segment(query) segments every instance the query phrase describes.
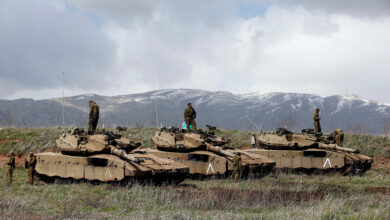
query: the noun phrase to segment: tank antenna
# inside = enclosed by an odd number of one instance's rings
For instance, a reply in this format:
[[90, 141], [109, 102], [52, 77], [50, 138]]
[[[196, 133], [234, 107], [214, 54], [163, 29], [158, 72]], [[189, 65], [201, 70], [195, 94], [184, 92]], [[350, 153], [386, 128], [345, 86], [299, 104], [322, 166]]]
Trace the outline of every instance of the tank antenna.
[[159, 125], [158, 118], [158, 113], [157, 102], [155, 99], [155, 116], [156, 124], [156, 128], [157, 130], [159, 126], [157, 125]]
[[[155, 117], [156, 129], [160, 128], [159, 127], [158, 115], [157, 100], [158, 99], [154, 98], [155, 110]], [[156, 83], [157, 85], [156, 80], [156, 78], [154, 78], [153, 83], [153, 88], [155, 92], [156, 90]]]
[[250, 122], [261, 132], [262, 130], [259, 126], [246, 115], [247, 120]]

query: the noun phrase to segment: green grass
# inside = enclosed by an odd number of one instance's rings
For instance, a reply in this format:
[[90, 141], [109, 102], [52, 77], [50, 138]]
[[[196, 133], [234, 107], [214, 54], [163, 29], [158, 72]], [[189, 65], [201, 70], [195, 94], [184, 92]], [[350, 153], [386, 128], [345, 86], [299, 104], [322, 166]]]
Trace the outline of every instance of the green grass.
[[[252, 179], [240, 182], [234, 184], [230, 179], [222, 180], [212, 179], [207, 181], [187, 180], [179, 186], [160, 187], [135, 185], [126, 187], [118, 187], [106, 184], [99, 185], [85, 184], [53, 184], [45, 185], [41, 183], [34, 185], [27, 184], [27, 171], [21, 168], [17, 168], [14, 174], [14, 184], [7, 186], [5, 177], [6, 169], [0, 168], [0, 186], [3, 190], [0, 197], [0, 217], [16, 219], [43, 218], [49, 217], [62, 219], [66, 218], [109, 219], [390, 219], [390, 176], [389, 168], [371, 169], [361, 177], [355, 176], [326, 175], [322, 176], [274, 173], [261, 179]], [[4, 154], [10, 150], [20, 153], [31, 151], [38, 152], [55, 147], [55, 140], [62, 132], [62, 128], [10, 128], [0, 130], [0, 154]], [[390, 157], [390, 138], [380, 136], [347, 134], [345, 138], [345, 146], [358, 149], [367, 156], [379, 155]], [[144, 147], [152, 146], [151, 138], [156, 130], [151, 128], [131, 128], [122, 134], [128, 138], [142, 141]], [[249, 146], [250, 136], [249, 132], [221, 129], [216, 131], [217, 135], [231, 137], [233, 147]]]
[[381, 155], [390, 158], [390, 138], [385, 136], [366, 135], [358, 134], [346, 134], [345, 139], [344, 146], [347, 147], [356, 149], [360, 150], [361, 153], [368, 156]]
[[[27, 174], [26, 170], [19, 168], [15, 171], [14, 184], [7, 186], [5, 182], [5, 175], [1, 176], [0, 187], [4, 189], [0, 198], [0, 215], [6, 218], [41, 218], [49, 217], [58, 218], [121, 219], [125, 218], [136, 219], [237, 219], [332, 219], [336, 218], [349, 219], [386, 219], [390, 217], [390, 176], [377, 170], [371, 170], [364, 176], [343, 177], [336, 175], [318, 176], [273, 174], [261, 179], [252, 179], [234, 183], [230, 179], [224, 180], [213, 179], [207, 181], [187, 180], [179, 186], [170, 186], [164, 187], [135, 185], [126, 187], [119, 187], [106, 184], [94, 185], [86, 183], [80, 184], [52, 184], [46, 185], [39, 183], [35, 185], [27, 185]], [[387, 187], [387, 192], [376, 192], [371, 189], [375, 187]], [[0, 172], [4, 175], [6, 170], [2, 168]]]
[[32, 151], [36, 152], [45, 150], [49, 148], [55, 148], [55, 139], [60, 136], [62, 132], [62, 128], [8, 128], [0, 130], [0, 154], [5, 154], [11, 150], [15, 151], [17, 153], [23, 153], [27, 152]]
[[233, 147], [238, 148], [244, 146], [251, 146], [251, 135], [249, 132], [237, 130], [219, 129], [217, 130], [216, 130], [215, 134], [218, 135], [230, 138], [232, 141], [232, 143], [231, 143]]

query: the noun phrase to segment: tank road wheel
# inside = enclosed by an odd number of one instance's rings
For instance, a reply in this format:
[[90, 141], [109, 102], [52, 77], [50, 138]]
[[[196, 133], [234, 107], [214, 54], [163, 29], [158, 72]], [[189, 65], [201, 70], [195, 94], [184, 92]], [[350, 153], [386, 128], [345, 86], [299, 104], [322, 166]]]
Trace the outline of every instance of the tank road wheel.
[[174, 180], [174, 185], [178, 185], [183, 182], [186, 178], [186, 176], [182, 175], [184, 176], [176, 177]]
[[42, 182], [46, 184], [50, 184], [54, 183], [54, 179], [55, 178], [44, 175], [40, 174], [36, 174], [36, 175], [38, 182]]
[[119, 183], [120, 186], [133, 186], [136, 182], [137, 181], [133, 178], [126, 178], [121, 181]]

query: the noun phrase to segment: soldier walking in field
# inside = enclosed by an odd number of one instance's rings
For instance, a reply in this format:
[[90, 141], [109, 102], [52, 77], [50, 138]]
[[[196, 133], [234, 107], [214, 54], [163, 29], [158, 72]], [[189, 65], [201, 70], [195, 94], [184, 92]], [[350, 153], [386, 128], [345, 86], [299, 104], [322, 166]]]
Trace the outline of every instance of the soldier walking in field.
[[88, 129], [88, 133], [90, 134], [94, 134], [95, 133], [99, 118], [99, 107], [94, 101], [90, 100], [89, 103], [90, 110], [89, 113]]
[[233, 159], [233, 171], [232, 176], [234, 180], [234, 182], [238, 182], [237, 181], [239, 178], [241, 174], [242, 170], [242, 162], [241, 153], [240, 152], [236, 153], [236, 154]]
[[12, 184], [12, 179], [13, 173], [15, 166], [15, 156], [13, 152], [14, 151], [10, 151], [8, 154], [9, 159], [7, 164], [8, 166], [8, 184]]
[[196, 116], [196, 112], [192, 106], [191, 102], [190, 104], [189, 102], [188, 105], [184, 112], [184, 119], [186, 122], [186, 130], [189, 131], [190, 131], [190, 125], [192, 126], [192, 130], [195, 131], [197, 131], [196, 123], [195, 120]]
[[31, 152], [30, 152], [28, 157], [25, 163], [26, 163], [25, 166], [28, 170], [29, 182], [29, 184], [33, 184], [34, 182], [35, 169], [36, 161], [36, 156]]
[[314, 132], [319, 133], [321, 133], [321, 127], [320, 122], [321, 118], [319, 116], [320, 109], [318, 108], [316, 108], [314, 115], [313, 113], [314, 127]]
[[343, 130], [339, 129], [337, 129], [333, 132], [333, 136], [335, 137], [336, 146], [337, 145], [341, 147], [343, 147], [344, 135], [344, 134]]

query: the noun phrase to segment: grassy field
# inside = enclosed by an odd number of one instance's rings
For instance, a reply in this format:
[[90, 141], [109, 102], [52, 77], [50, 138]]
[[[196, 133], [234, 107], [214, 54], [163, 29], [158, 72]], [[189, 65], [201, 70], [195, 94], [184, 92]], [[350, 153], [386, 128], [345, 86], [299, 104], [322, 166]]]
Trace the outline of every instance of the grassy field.
[[[27, 171], [19, 167], [14, 174], [14, 184], [7, 186], [6, 181], [6, 168], [0, 168], [0, 186], [2, 190], [0, 198], [0, 219], [38, 219], [43, 218], [76, 219], [80, 218], [93, 219], [390, 219], [390, 168], [373, 168], [360, 177], [356, 176], [325, 175], [323, 176], [274, 173], [261, 179], [251, 179], [240, 182], [234, 183], [229, 179], [225, 180], [213, 179], [205, 181], [187, 180], [178, 186], [167, 186], [163, 187], [134, 185], [123, 187], [112, 186], [108, 184], [94, 185], [86, 183], [74, 184], [53, 184], [47, 185], [40, 183], [33, 185], [27, 184]], [[55, 140], [62, 132], [61, 128], [40, 129], [22, 128], [0, 129], [0, 154], [4, 154], [11, 149], [19, 153], [43, 151], [55, 147]], [[360, 149], [362, 153], [370, 156], [379, 155], [390, 158], [390, 139], [386, 137], [367, 135], [357, 135], [347, 134], [345, 141], [346, 146]], [[141, 140], [144, 146], [151, 146], [151, 137], [156, 130], [147, 128], [133, 128], [124, 133], [125, 137]], [[233, 146], [238, 147], [249, 145], [249, 133], [242, 131], [219, 130], [217, 134], [232, 137]]]
[[[252, 179], [234, 183], [230, 180], [220, 180], [214, 179], [206, 181], [188, 180], [178, 186], [169, 186], [163, 187], [134, 185], [126, 187], [119, 187], [106, 184], [98, 185], [84, 184], [55, 184], [47, 185], [41, 184], [31, 185], [27, 184], [27, 172], [21, 168], [17, 168], [13, 185], [7, 187], [4, 174], [0, 180], [0, 185], [3, 190], [0, 200], [0, 215], [4, 218], [56, 218], [121, 219], [125, 218], [136, 219], [301, 219], [390, 219], [390, 176], [386, 170], [370, 170], [362, 177], [353, 176], [349, 177], [335, 175], [323, 176], [291, 175], [275, 173], [261, 179]], [[5, 168], [1, 168], [1, 173], [5, 174]]]

